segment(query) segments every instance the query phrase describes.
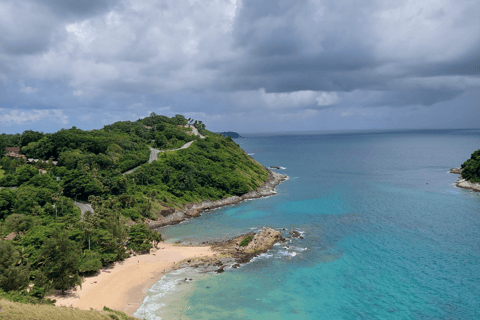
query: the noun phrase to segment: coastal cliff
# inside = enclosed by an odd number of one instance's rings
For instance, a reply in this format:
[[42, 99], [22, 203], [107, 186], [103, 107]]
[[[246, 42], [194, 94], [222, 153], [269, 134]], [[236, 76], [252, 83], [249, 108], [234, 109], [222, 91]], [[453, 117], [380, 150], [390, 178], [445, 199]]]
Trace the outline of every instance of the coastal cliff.
[[165, 210], [160, 213], [163, 215], [156, 220], [152, 220], [146, 221], [151, 229], [159, 228], [164, 226], [177, 224], [189, 218], [195, 217], [199, 217], [203, 212], [225, 206], [238, 204], [242, 201], [249, 199], [253, 199], [270, 196], [275, 194], [275, 188], [278, 184], [287, 179], [287, 176], [274, 172], [270, 171], [268, 180], [261, 186], [257, 190], [253, 190], [241, 196], [234, 196], [214, 201], [205, 201], [200, 203], [187, 205], [181, 210], [175, 211], [171, 209]]

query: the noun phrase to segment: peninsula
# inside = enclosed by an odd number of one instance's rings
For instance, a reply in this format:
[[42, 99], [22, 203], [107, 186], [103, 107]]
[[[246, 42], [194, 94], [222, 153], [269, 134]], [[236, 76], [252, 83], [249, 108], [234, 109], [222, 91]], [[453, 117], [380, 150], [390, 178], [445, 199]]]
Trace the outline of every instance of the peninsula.
[[[0, 298], [31, 303], [51, 304], [50, 295], [56, 291], [57, 304], [100, 309], [102, 301], [109, 307], [121, 306], [130, 315], [135, 308], [130, 300], [118, 297], [111, 301], [97, 300], [110, 282], [114, 274], [120, 274], [128, 291], [116, 286], [113, 290], [124, 296], [138, 297], [131, 290], [144, 290], [164, 273], [177, 267], [181, 261], [218, 255], [218, 249], [207, 247], [180, 247], [161, 242], [163, 237], [154, 228], [179, 222], [212, 209], [250, 199], [275, 194], [275, 186], [288, 177], [270, 171], [244, 152], [231, 138], [208, 131], [203, 123], [178, 115], [170, 118], [152, 113], [149, 117], [132, 122], [117, 122], [98, 130], [84, 131], [74, 127], [51, 134], [25, 130], [23, 134], [0, 136], [0, 149], [6, 151], [0, 161]], [[140, 267], [145, 268], [131, 276]], [[132, 289], [133, 282], [139, 283]], [[125, 309], [125, 303], [131, 307]]]

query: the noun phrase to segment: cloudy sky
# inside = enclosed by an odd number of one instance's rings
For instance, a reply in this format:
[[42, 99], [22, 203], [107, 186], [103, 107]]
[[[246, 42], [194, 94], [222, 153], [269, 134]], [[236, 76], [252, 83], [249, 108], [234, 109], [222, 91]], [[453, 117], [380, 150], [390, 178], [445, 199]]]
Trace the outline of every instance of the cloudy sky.
[[84, 129], [98, 128], [118, 120], [135, 120], [152, 112], [171, 116], [179, 113], [202, 121], [213, 131], [263, 132], [284, 131], [425, 128], [479, 128], [480, 115], [480, 0], [395, 0], [155, 0], [1, 0], [0, 5], [0, 132], [14, 133], [30, 129], [47, 132], [75, 126]]

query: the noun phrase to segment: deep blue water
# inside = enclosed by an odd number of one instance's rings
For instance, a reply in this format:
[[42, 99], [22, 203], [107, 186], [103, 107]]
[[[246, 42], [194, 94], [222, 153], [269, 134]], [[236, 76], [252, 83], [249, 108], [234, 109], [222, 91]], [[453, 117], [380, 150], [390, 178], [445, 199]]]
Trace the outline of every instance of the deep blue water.
[[[166, 300], [150, 301], [136, 315], [155, 319], [160, 316], [167, 319], [480, 319], [480, 194], [454, 187], [457, 175], [448, 173], [448, 169], [458, 166], [480, 147], [480, 130], [439, 130], [433, 131], [412, 131], [254, 136], [234, 140], [264, 166], [276, 165], [286, 167], [281, 171], [291, 178], [277, 187], [278, 194], [269, 198], [250, 201], [204, 214], [199, 218], [161, 230], [164, 237], [173, 241], [177, 239], [203, 240], [230, 236], [266, 226], [277, 228], [297, 229], [304, 232], [305, 239], [292, 241], [287, 249], [277, 245], [272, 251], [237, 270], [228, 270], [223, 274], [200, 277], [191, 284], [191, 288]], [[169, 306], [161, 308], [162, 303]]]

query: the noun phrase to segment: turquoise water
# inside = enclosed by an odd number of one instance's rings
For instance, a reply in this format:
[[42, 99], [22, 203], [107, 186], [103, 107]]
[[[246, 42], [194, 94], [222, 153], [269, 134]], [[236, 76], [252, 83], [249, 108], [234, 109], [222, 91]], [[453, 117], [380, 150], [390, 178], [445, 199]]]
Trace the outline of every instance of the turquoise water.
[[[448, 173], [448, 169], [459, 165], [480, 147], [480, 131], [443, 130], [439, 131], [411, 131], [259, 136], [252, 135], [235, 141], [261, 164], [283, 166], [290, 179], [277, 187], [278, 195], [204, 213], [200, 218], [161, 230], [165, 238], [198, 241], [223, 238], [267, 226], [278, 228], [296, 229], [304, 232], [305, 239], [292, 241], [287, 249], [281, 245], [238, 270], [227, 270], [224, 274], [200, 277], [190, 284], [190, 289], [168, 298], [169, 310], [161, 312], [163, 319], [476, 319], [480, 319], [480, 194], [454, 187], [457, 176]], [[147, 319], [159, 319], [162, 297], [148, 308]]]

